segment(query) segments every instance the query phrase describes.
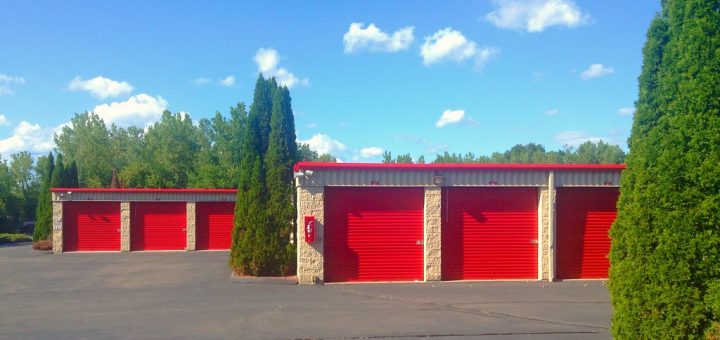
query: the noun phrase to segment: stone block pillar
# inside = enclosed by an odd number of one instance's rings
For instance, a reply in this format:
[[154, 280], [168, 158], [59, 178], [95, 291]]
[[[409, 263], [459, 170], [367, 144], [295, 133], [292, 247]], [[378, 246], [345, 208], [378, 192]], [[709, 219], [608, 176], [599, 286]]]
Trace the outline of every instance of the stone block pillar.
[[[312, 187], [298, 186], [297, 191], [298, 212], [297, 215], [297, 276], [299, 284], [322, 284], [324, 281], [324, 265], [323, 261], [324, 245], [324, 187]], [[314, 216], [316, 232], [314, 243], [310, 244], [305, 241], [304, 216]]]
[[441, 271], [441, 218], [442, 196], [440, 187], [425, 187], [424, 212], [424, 277], [425, 281], [438, 281], [442, 280]]
[[61, 201], [57, 202], [57, 201], [52, 203], [52, 209], [53, 213], [52, 222], [52, 237], [53, 253], [58, 254], [63, 252], [63, 204]]
[[120, 228], [121, 250], [123, 252], [129, 252], [131, 249], [131, 202], [121, 202], [120, 205], [121, 223]]
[[187, 237], [186, 246], [186, 250], [192, 251], [196, 250], [196, 202], [187, 202], [186, 207], [186, 215], [187, 219], [186, 226]]

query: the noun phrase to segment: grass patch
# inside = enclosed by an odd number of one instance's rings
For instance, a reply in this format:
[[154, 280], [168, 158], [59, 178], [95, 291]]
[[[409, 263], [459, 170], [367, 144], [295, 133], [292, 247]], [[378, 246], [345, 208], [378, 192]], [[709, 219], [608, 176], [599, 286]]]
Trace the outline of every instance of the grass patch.
[[32, 241], [32, 237], [29, 235], [24, 234], [20, 233], [0, 233], [0, 243], [14, 243], [21, 242]]

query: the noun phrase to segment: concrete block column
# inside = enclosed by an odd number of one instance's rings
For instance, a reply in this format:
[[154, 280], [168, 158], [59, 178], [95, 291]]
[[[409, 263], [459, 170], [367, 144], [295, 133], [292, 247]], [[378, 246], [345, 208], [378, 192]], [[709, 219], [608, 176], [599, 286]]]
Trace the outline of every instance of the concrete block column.
[[186, 250], [192, 251], [196, 250], [196, 202], [187, 202], [186, 207], [186, 215], [187, 219], [186, 226], [187, 237], [186, 246]]
[[442, 278], [441, 263], [441, 222], [442, 196], [440, 187], [425, 187], [424, 214], [424, 277], [425, 281], [440, 281]]
[[129, 252], [131, 249], [131, 202], [121, 202], [120, 205], [121, 223], [120, 228], [121, 250], [123, 252]]
[[[324, 265], [323, 261], [324, 247], [324, 187], [309, 187], [299, 186], [297, 190], [298, 213], [297, 214], [297, 276], [299, 284], [322, 284], [324, 281]], [[310, 244], [305, 241], [304, 216], [314, 216], [316, 229], [315, 242]]]
[[63, 202], [53, 202], [52, 205], [53, 214], [52, 221], [52, 235], [53, 253], [58, 254], [63, 252]]
[[550, 244], [550, 230], [549, 223], [550, 221], [549, 216], [550, 212], [549, 205], [549, 192], [548, 188], [540, 188], [539, 195], [539, 207], [538, 211], [539, 221], [539, 262], [540, 280], [550, 280], [550, 253], [551, 249]]

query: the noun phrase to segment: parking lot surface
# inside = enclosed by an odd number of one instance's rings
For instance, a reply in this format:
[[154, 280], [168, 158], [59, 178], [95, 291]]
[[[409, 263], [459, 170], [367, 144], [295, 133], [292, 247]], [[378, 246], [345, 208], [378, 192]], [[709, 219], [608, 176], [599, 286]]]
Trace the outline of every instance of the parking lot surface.
[[236, 339], [410, 339], [430, 337], [434, 339], [609, 339], [611, 310], [607, 290], [602, 281], [532, 282], [480, 282], [329, 284], [322, 286], [300, 286], [284, 279], [241, 279], [231, 277], [227, 264], [228, 252], [67, 253], [60, 255], [34, 250], [27, 244], [0, 246], [0, 338], [21, 339], [63, 338], [80, 339], [115, 338]]

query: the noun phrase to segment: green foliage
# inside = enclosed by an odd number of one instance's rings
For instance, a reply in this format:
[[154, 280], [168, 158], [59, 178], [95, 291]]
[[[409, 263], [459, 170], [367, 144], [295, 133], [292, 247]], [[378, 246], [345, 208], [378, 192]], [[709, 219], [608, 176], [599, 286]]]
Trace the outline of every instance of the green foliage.
[[[411, 155], [409, 153], [405, 154], [398, 155], [397, 157], [393, 158], [392, 153], [388, 151], [384, 151], [382, 157], [382, 163], [407, 163], [411, 164], [413, 163], [413, 159]], [[424, 163], [424, 158], [422, 158], [422, 159]]]
[[291, 100], [289, 90], [285, 87], [275, 89], [274, 94], [270, 128], [269, 144], [265, 159], [267, 189], [268, 193], [268, 213], [270, 220], [269, 229], [273, 238], [276, 238], [283, 255], [279, 262], [279, 267], [280, 274], [294, 273], [296, 247], [289, 242], [295, 226], [295, 215], [293, 173], [293, 166], [297, 158], [297, 147], [293, 113], [291, 107]]
[[28, 235], [20, 233], [0, 233], [0, 244], [5, 243], [12, 243], [21, 242], [32, 241], [32, 237], [28, 236]]
[[71, 125], [63, 127], [62, 132], [55, 135], [55, 142], [59, 153], [64, 155], [69, 163], [76, 162], [79, 172], [79, 183], [84, 187], [107, 187], [110, 183], [112, 170], [114, 166], [113, 153], [110, 133], [103, 120], [96, 114], [87, 112], [83, 114], [75, 114], [71, 121]]
[[51, 237], [52, 223], [52, 205], [50, 188], [55, 166], [55, 161], [52, 152], [48, 154], [45, 162], [43, 162], [44, 168], [42, 171], [42, 176], [40, 190], [38, 198], [38, 204], [36, 212], [36, 222], [33, 233], [33, 241], [47, 240]]
[[310, 145], [303, 143], [299, 143], [297, 146], [297, 161], [303, 161], [326, 162], [337, 162], [337, 159], [333, 156], [327, 153], [320, 155], [315, 151], [310, 149]]
[[433, 163], [546, 163], [557, 164], [570, 163], [601, 164], [622, 164], [625, 158], [625, 154], [618, 145], [609, 144], [602, 141], [594, 142], [588, 141], [575, 148], [570, 146], [566, 146], [561, 150], [548, 152], [542, 145], [531, 143], [524, 145], [519, 144], [504, 152], [495, 152], [489, 156], [478, 156], [471, 152], [465, 154], [445, 153], [441, 155], [437, 155]]
[[[253, 104], [248, 115], [246, 128], [242, 141], [239, 181], [235, 212], [230, 265], [235, 272], [242, 275], [285, 275], [293, 272], [295, 263], [295, 247], [290, 242], [290, 236], [294, 228], [295, 211], [293, 201], [294, 192], [292, 166], [300, 157], [317, 157], [317, 153], [312, 153], [309, 148], [297, 147], [294, 122], [289, 91], [283, 87], [278, 87], [274, 79], [267, 80], [260, 76], [256, 84]], [[271, 102], [267, 103], [268, 95], [272, 95]]]
[[639, 82], [639, 92], [627, 160], [627, 169], [623, 174], [617, 219], [611, 231], [613, 241], [610, 257], [611, 264], [609, 288], [614, 309], [612, 330], [615, 337], [623, 339], [662, 338], [684, 338], [701, 339], [717, 331], [720, 316], [717, 310], [720, 272], [720, 149], [720, 2], [700, 0], [674, 1], [663, 1], [663, 10], [651, 23], [643, 53], [644, 60]]

